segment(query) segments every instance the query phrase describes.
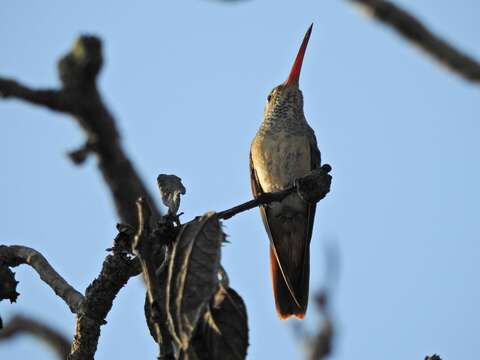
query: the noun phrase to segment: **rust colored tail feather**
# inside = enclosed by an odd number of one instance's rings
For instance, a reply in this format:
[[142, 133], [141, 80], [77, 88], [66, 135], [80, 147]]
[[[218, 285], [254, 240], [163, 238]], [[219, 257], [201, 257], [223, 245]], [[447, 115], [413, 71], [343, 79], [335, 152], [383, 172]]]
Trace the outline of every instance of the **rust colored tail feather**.
[[278, 264], [273, 248], [270, 246], [270, 259], [272, 282], [277, 313], [280, 319], [284, 320], [293, 316], [300, 319], [304, 319], [308, 304], [309, 282], [309, 270], [310, 266], [309, 261], [309, 250], [304, 258], [302, 270], [295, 274], [291, 273], [287, 275], [291, 280], [291, 284], [292, 290], [295, 295], [296, 300], [291, 294], [286, 284]]

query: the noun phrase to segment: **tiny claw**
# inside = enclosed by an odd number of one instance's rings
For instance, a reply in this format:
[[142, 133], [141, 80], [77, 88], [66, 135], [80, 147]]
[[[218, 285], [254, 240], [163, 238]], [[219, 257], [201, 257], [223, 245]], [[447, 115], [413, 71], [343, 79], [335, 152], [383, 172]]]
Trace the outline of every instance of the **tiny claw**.
[[321, 168], [324, 172], [329, 173], [332, 169], [332, 167], [328, 164], [324, 164]]

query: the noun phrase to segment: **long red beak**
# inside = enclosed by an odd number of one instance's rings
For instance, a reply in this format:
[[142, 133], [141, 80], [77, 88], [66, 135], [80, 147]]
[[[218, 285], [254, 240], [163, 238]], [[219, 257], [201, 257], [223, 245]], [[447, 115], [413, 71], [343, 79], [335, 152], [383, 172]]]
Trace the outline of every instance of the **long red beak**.
[[288, 78], [283, 84], [287, 86], [292, 85], [298, 85], [302, 66], [304, 57], [310, 36], [312, 31], [313, 23], [312, 24], [307, 31], [305, 35], [293, 65]]

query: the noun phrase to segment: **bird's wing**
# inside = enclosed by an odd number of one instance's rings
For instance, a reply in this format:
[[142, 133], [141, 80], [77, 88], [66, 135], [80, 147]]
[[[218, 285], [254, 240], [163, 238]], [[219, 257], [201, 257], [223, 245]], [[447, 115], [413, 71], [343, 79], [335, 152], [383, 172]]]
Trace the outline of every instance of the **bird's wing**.
[[[249, 164], [250, 168], [251, 186], [253, 195], [255, 199], [259, 197], [264, 192], [258, 180], [253, 164], [252, 157], [252, 156], [250, 152], [250, 160]], [[272, 235], [268, 223], [266, 216], [266, 211], [265, 207], [261, 206], [260, 207], [260, 212], [267, 231], [268, 233], [269, 238], [272, 239]]]
[[[311, 166], [311, 170], [315, 169], [320, 168], [321, 162], [321, 157], [320, 152], [318, 148], [314, 134], [310, 142], [310, 150]], [[316, 204], [308, 206], [308, 241], [312, 240], [311, 239], [316, 208]]]
[[[263, 222], [270, 240], [271, 248], [276, 259], [281, 273], [290, 294], [299, 308], [301, 306], [295, 295], [291, 282], [284, 270], [275, 247], [274, 238], [271, 231], [268, 219], [268, 206], [259, 206], [260, 211]], [[250, 152], [250, 167], [251, 185], [252, 191], [254, 198], [258, 197], [264, 192], [257, 177], [253, 164], [252, 156]], [[314, 215], [315, 210], [313, 210]]]

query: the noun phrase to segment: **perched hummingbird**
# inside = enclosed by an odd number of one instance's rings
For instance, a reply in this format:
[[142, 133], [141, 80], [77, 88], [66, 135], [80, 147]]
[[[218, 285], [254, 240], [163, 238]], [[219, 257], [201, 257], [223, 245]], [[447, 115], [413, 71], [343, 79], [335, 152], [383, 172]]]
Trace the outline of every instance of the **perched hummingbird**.
[[[303, 108], [303, 96], [299, 86], [299, 79], [303, 60], [312, 29], [313, 23], [306, 33], [287, 80], [273, 89], [268, 96], [264, 112], [264, 119], [251, 145], [250, 156], [250, 172], [253, 196], [257, 197], [264, 192], [276, 192], [291, 186], [297, 178], [304, 176], [314, 169], [320, 167], [320, 156], [314, 132], [305, 119]], [[309, 289], [309, 250], [316, 207], [303, 201], [295, 192], [282, 201], [260, 207], [260, 211], [270, 242], [270, 259], [273, 288], [277, 312], [281, 319], [286, 319], [292, 316], [302, 319], [307, 309]]]

